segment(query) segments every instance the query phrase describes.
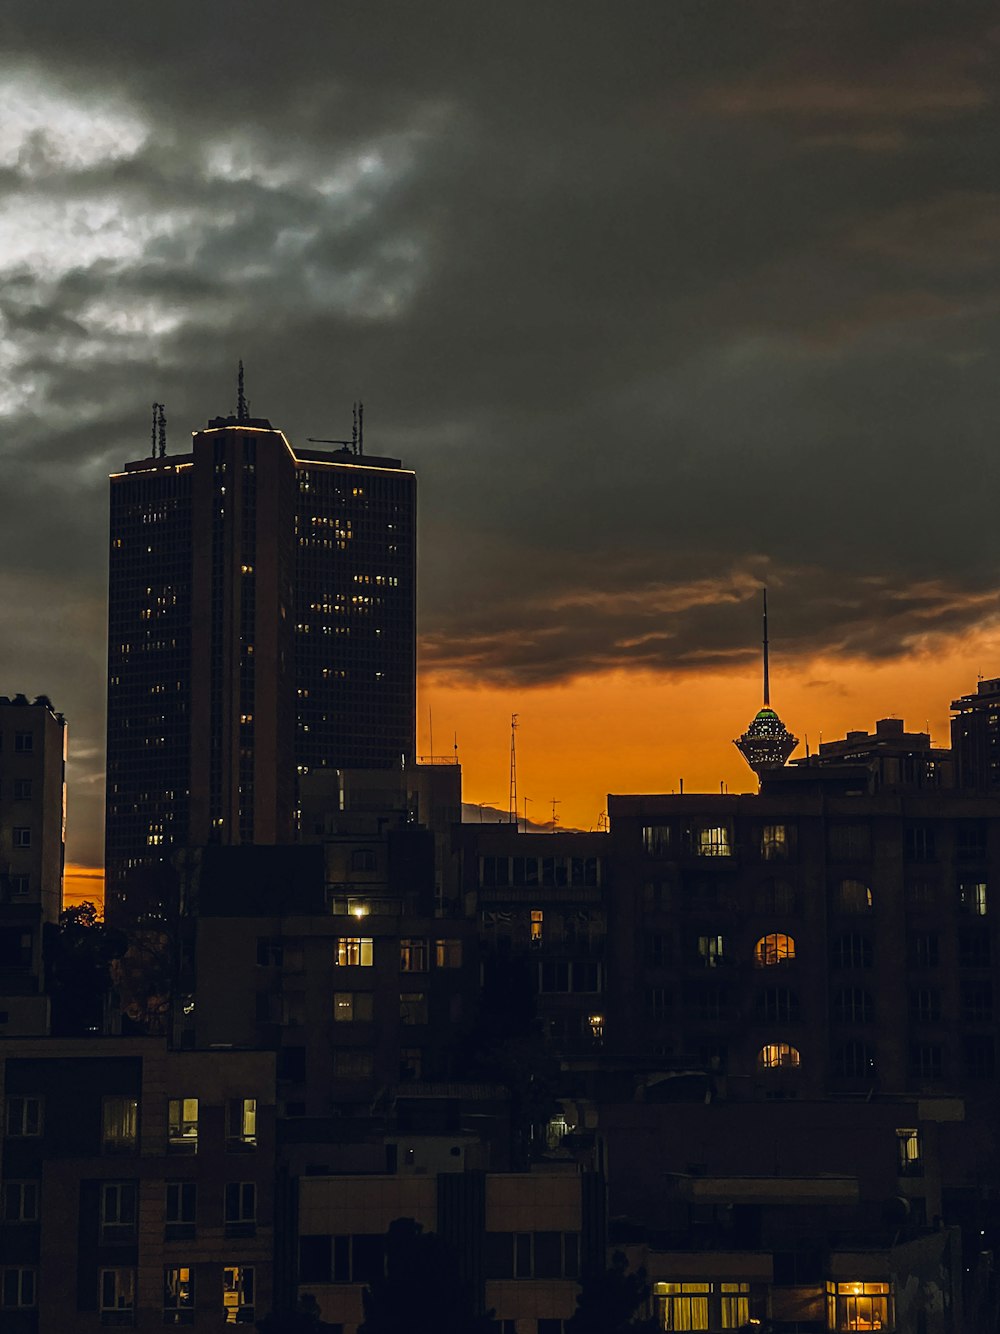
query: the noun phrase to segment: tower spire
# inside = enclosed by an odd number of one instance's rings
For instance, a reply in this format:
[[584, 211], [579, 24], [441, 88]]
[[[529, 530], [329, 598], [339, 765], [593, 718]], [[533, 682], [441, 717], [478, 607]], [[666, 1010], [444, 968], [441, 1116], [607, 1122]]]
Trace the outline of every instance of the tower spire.
[[767, 608], [767, 591], [766, 586], [762, 589], [763, 595], [763, 703], [765, 707], [770, 704], [769, 687], [768, 627]]
[[512, 712], [511, 720], [510, 771], [509, 807], [509, 823], [517, 827], [517, 792], [516, 769], [516, 735], [518, 714]]
[[770, 704], [769, 671], [769, 648], [766, 587], [763, 591], [763, 705], [743, 735], [733, 742], [759, 779], [764, 772], [783, 767], [798, 743], [798, 739], [791, 734]]

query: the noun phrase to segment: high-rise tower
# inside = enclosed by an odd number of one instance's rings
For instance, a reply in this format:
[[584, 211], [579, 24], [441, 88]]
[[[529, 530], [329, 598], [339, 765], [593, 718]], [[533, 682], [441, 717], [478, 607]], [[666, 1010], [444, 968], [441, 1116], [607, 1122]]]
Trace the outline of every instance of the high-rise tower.
[[766, 588], [763, 593], [763, 705], [743, 735], [734, 742], [752, 770], [760, 777], [762, 772], [784, 766], [799, 740], [790, 733], [778, 715], [770, 706], [767, 605]]
[[108, 778], [106, 842], [109, 906], [122, 910], [129, 878], [143, 875], [179, 848], [210, 843], [277, 843], [294, 838], [297, 776], [315, 768], [389, 768], [413, 758], [415, 727], [415, 477], [395, 459], [365, 455], [359, 439], [337, 451], [293, 450], [283, 433], [248, 413], [241, 387], [237, 412], [195, 433], [190, 454], [168, 455], [163, 446], [112, 477], [109, 612]]

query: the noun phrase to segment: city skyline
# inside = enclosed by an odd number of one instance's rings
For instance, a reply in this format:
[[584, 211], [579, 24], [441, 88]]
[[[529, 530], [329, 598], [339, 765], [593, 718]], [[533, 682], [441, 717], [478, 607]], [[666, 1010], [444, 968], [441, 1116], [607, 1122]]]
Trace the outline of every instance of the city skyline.
[[365, 397], [372, 450], [406, 459], [422, 486], [418, 752], [450, 752], [456, 732], [469, 801], [504, 808], [509, 713], [520, 713], [519, 776], [531, 819], [594, 827], [612, 790], [752, 787], [731, 744], [758, 707], [757, 591], [772, 589], [775, 706], [794, 735], [814, 743], [895, 713], [944, 741], [949, 702], [1000, 668], [999, 579], [990, 540], [994, 464], [996, 33], [985, 8], [931, 5], [905, 19], [888, 6], [816, 6], [805, 23], [791, 7], [678, 5], [471, 15], [454, 5], [303, 8], [294, 25], [219, 3], [199, 8], [197, 42], [183, 18], [117, 21], [112, 7], [15, 3], [6, 9], [0, 65], [4, 371], [0, 403], [8, 521], [3, 534], [2, 691], [48, 695], [70, 724], [69, 860], [96, 867], [102, 826], [106, 476], [148, 440], [148, 402], [165, 402], [171, 450], [207, 417], [230, 410], [232, 367], [244, 356], [252, 408], [280, 423], [293, 443], [350, 433], [350, 402]]

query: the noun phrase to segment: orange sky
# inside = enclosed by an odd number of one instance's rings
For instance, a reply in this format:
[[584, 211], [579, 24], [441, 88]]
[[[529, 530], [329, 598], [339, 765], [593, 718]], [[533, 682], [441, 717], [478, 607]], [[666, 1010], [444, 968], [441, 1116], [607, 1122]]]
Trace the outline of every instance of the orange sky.
[[[421, 679], [417, 751], [430, 754], [429, 713], [433, 716], [435, 754], [450, 756], [457, 731], [465, 801], [508, 809], [510, 713], [519, 713], [517, 740], [519, 810], [537, 824], [551, 819], [551, 798], [556, 797], [559, 825], [595, 829], [609, 793], [676, 791], [681, 777], [687, 791], [717, 791], [722, 780], [731, 791], [753, 791], [756, 783], [733, 744], [761, 703], [758, 671], [711, 671], [671, 675], [625, 672], [580, 677], [560, 685], [527, 688], [477, 687], [426, 674]], [[852, 729], [872, 730], [877, 717], [902, 717], [909, 731], [930, 728], [934, 744], [948, 745], [949, 701], [976, 688], [977, 675], [1000, 675], [1000, 630], [982, 630], [943, 644], [929, 642], [905, 658], [877, 665], [858, 659], [819, 657], [794, 664], [772, 661], [772, 702], [801, 743], [796, 755], [803, 754], [806, 735], [813, 748]], [[103, 901], [103, 871], [70, 864], [66, 874], [64, 902]]]

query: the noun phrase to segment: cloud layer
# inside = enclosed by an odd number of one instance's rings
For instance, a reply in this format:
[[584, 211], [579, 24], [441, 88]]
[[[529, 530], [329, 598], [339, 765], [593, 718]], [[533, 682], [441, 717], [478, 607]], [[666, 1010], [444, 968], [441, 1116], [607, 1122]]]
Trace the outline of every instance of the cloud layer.
[[370, 449], [402, 455], [421, 477], [423, 666], [438, 676], [530, 685], [620, 667], [675, 671], [746, 662], [757, 640], [757, 589], [768, 581], [782, 652], [889, 658], [995, 620], [1000, 612], [995, 524], [1000, 192], [996, 91], [1000, 32], [992, 6], [853, 2], [780, 3], [470, 4], [177, 3], [156, 12], [110, 0], [7, 0], [0, 23], [0, 449], [4, 480], [0, 690], [48, 693], [70, 719], [76, 857], [99, 858], [107, 472], [147, 450], [149, 402], [166, 402], [172, 447], [234, 398], [233, 365], [244, 357], [252, 406], [297, 438], [345, 434], [351, 400], [364, 396]]

